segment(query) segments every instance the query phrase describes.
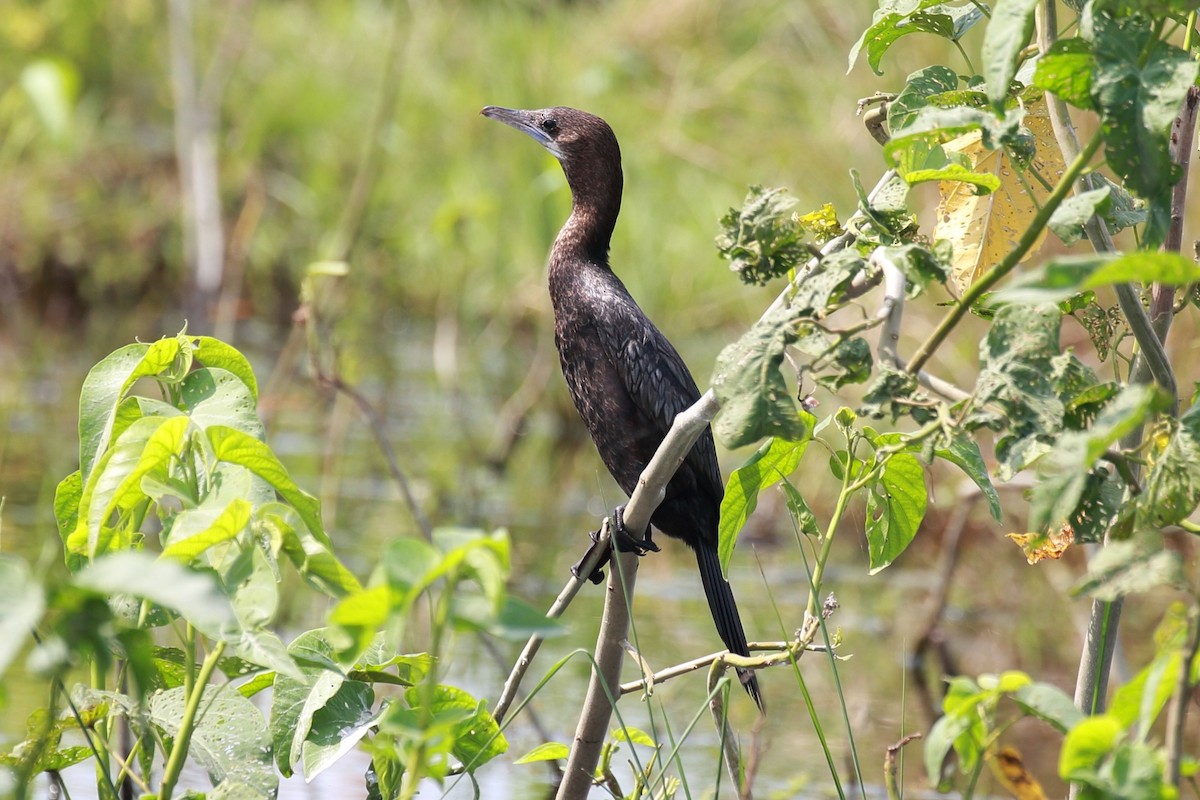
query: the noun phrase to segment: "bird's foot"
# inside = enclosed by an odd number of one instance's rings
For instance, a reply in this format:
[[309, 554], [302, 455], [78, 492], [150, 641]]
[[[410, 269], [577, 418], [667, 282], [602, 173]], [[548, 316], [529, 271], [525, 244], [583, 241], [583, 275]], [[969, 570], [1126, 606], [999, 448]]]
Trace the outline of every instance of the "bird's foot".
[[585, 576], [581, 574], [583, 566], [589, 559], [597, 548], [601, 547], [599, 530], [589, 532], [592, 543], [579, 560], [571, 568], [572, 575], [581, 580], [586, 579], [597, 585], [604, 581], [603, 567], [609, 560], [611, 551], [606, 548], [606, 552], [600, 559], [590, 574]]
[[640, 557], [644, 556], [649, 552], [658, 552], [662, 549], [652, 541], [649, 530], [647, 530], [645, 538], [637, 537], [631, 534], [626, 528], [623, 520], [624, 506], [619, 506], [614, 509], [612, 520], [612, 540], [617, 551], [624, 552], [632, 552]]

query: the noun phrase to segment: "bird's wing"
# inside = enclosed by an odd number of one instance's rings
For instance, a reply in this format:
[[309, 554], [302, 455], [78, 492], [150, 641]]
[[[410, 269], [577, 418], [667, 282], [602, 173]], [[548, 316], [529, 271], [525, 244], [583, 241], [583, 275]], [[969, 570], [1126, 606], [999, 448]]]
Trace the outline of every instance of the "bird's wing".
[[[608, 354], [635, 404], [651, 419], [663, 436], [668, 432], [676, 416], [694, 404], [700, 397], [699, 389], [681, 356], [672, 344], [629, 297], [627, 303], [609, 305], [607, 310], [629, 317], [621, 323], [608, 329], [620, 331], [620, 335], [605, 344], [612, 349]], [[711, 432], [706, 429], [686, 458], [699, 480], [707, 481], [719, 496], [723, 491], [723, 482], [720, 473]]]

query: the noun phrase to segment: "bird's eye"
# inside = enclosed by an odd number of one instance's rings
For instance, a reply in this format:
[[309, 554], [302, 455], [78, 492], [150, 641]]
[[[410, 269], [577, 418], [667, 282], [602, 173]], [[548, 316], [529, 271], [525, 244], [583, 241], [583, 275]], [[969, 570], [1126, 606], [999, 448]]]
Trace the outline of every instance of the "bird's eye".
[[540, 123], [543, 130], [549, 133], [555, 132], [558, 128], [558, 122], [553, 118], [546, 118]]

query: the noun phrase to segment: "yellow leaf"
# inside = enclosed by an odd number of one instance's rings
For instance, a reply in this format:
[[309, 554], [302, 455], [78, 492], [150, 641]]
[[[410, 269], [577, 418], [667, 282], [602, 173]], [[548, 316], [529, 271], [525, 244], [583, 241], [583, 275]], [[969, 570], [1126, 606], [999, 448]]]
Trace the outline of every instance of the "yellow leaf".
[[1022, 548], [1030, 565], [1036, 564], [1044, 558], [1059, 559], [1073, 542], [1073, 527], [1068, 523], [1064, 523], [1058, 531], [1047, 534], [1031, 533], [1010, 533], [1006, 536]]
[[[979, 131], [963, 135], [943, 145], [948, 155], [963, 154], [969, 159], [972, 171], [993, 173], [1000, 181], [1000, 188], [987, 195], [975, 195], [972, 185], [959, 182], [942, 182], [934, 238], [948, 240], [953, 246], [952, 276], [961, 294], [982, 274], [1011, 252], [1066, 168], [1051, 129], [1044, 97], [1026, 103], [1025, 125], [1035, 137], [1037, 153], [1028, 172], [1021, 174], [1004, 152], [984, 149]], [[1023, 260], [1027, 260], [1040, 249], [1046, 235], [1044, 229]], [[1034, 174], [1041, 176], [1051, 188], [1047, 189]]]
[[1015, 748], [1005, 746], [990, 761], [991, 769], [998, 779], [1017, 800], [1045, 800], [1045, 794], [1039, 782], [1024, 766], [1019, 752]]

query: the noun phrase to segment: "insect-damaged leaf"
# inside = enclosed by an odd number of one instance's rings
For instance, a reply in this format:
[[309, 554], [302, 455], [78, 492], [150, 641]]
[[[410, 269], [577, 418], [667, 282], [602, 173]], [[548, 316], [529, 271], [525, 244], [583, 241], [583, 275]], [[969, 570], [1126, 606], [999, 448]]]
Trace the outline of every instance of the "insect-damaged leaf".
[[1152, 386], [1137, 385], [1126, 388], [1110, 402], [1088, 430], [1063, 433], [1046, 462], [1041, 478], [1032, 491], [1029, 524], [1032, 530], [1039, 531], [1067, 520], [1075, 511], [1084, 493], [1092, 465], [1123, 437], [1143, 424], [1148, 416], [1169, 407], [1169, 398]]
[[773, 436], [794, 441], [805, 439], [810, 433], [815, 420], [810, 414], [798, 408], [780, 370], [786, 346], [796, 339], [794, 315], [792, 309], [782, 308], [763, 318], [736, 342], [726, 347], [718, 356], [713, 387], [723, 409], [713, 424], [714, 432], [726, 446], [734, 448], [749, 444], [767, 436]]
[[1187, 517], [1200, 502], [1200, 405], [1193, 405], [1179, 420], [1165, 447], [1156, 459], [1147, 477], [1145, 490], [1138, 503], [1140, 515], [1154, 528], [1177, 523]]

